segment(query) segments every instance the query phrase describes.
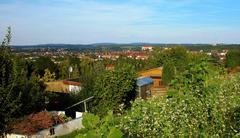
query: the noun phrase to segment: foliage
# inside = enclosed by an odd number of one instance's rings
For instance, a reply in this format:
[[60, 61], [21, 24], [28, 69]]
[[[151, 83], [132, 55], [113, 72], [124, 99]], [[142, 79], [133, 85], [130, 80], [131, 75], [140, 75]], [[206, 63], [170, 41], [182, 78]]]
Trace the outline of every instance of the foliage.
[[148, 66], [152, 67], [156, 67], [163, 66], [166, 61], [171, 60], [174, 67], [175, 67], [176, 71], [176, 73], [184, 71], [186, 66], [187, 66], [190, 61], [190, 56], [186, 49], [186, 48], [178, 46], [177, 47], [173, 47], [169, 49], [164, 50], [157, 48], [155, 48], [153, 52], [152, 52], [149, 60], [148, 61], [150, 65]]
[[21, 92], [20, 100], [21, 106], [22, 107], [18, 110], [17, 111], [15, 116], [18, 117], [24, 115], [29, 114], [33, 112], [37, 112], [43, 110], [46, 106], [45, 100], [47, 96], [47, 94], [45, 91], [45, 86], [43, 82], [39, 80], [39, 78], [35, 76], [31, 76], [30, 80], [23, 77], [20, 77], [23, 79], [19, 79], [18, 78], [16, 87], [13, 88], [13, 91], [17, 92]]
[[131, 100], [135, 98], [135, 81], [136, 75], [135, 71], [133, 67], [129, 65], [125, 65], [112, 71], [107, 71], [97, 77], [94, 86], [94, 95], [93, 108], [92, 110], [96, 113], [101, 116], [106, 114], [109, 110], [116, 110], [120, 104], [128, 105]]
[[[238, 124], [239, 124], [239, 106], [240, 100], [239, 96], [240, 88], [240, 75], [227, 78], [216, 75], [212, 75], [211, 70], [203, 63], [199, 65], [190, 65], [188, 73], [183, 73], [182, 81], [180, 81], [181, 85], [176, 87], [175, 91], [182, 91], [174, 94], [171, 98], [167, 97], [158, 97], [147, 100], [137, 100], [132, 104], [132, 108], [120, 117], [121, 119], [119, 127], [128, 135], [131, 137], [230, 137], [239, 136], [240, 132]], [[176, 89], [181, 88], [180, 90]]]
[[16, 71], [16, 75], [18, 79], [16, 79], [16, 84], [13, 88], [12, 90], [16, 93], [22, 92], [21, 93], [20, 100], [19, 102], [21, 106], [15, 113], [15, 117], [21, 117], [21, 116], [29, 114], [33, 112], [37, 112], [43, 110], [45, 107], [45, 101], [47, 94], [45, 91], [45, 87], [44, 82], [40, 81], [39, 76], [38, 78], [34, 72], [34, 64], [30, 61], [24, 59], [20, 57], [16, 56], [17, 57], [13, 57], [14, 62], [16, 65], [15, 67]]
[[22, 134], [30, 135], [35, 133], [39, 131], [40, 130], [47, 129], [57, 124], [60, 124], [64, 122], [64, 120], [63, 116], [54, 115], [46, 111], [43, 111], [38, 113], [32, 114], [28, 116], [19, 122], [13, 125], [13, 132], [17, 133]]
[[75, 137], [80, 133], [79, 130], [76, 130], [68, 134], [59, 136], [56, 136], [56, 138], [74, 138]]
[[154, 50], [152, 51], [148, 60], [148, 65], [150, 68], [154, 68], [157, 67], [162, 66], [165, 58], [164, 55], [165, 55], [163, 50], [162, 50], [158, 47], [154, 47]]
[[165, 60], [171, 59], [172, 60], [175, 67], [178, 72], [180, 72], [184, 71], [187, 66], [189, 62], [189, 55], [186, 49], [186, 48], [178, 46], [166, 51], [165, 58]]
[[186, 70], [176, 77], [175, 80], [174, 79], [171, 85], [174, 88], [180, 92], [186, 93], [184, 92], [188, 91], [193, 92], [197, 92], [204, 89], [203, 88], [207, 85], [207, 80], [211, 77], [215, 77], [213, 76], [218, 75], [218, 73], [217, 69], [213, 68], [215, 69], [211, 68], [211, 63], [208, 62], [204, 59], [197, 63], [190, 63], [186, 68]]
[[163, 66], [162, 76], [162, 80], [165, 85], [167, 85], [171, 82], [175, 75], [175, 68], [172, 61], [171, 60], [167, 60], [167, 62], [166, 60]]
[[53, 72], [52, 74], [49, 69], [45, 69], [44, 72], [45, 72], [43, 77], [39, 79], [42, 81], [45, 82], [50, 82], [55, 80], [55, 73]]
[[102, 119], [100, 120], [101, 119], [97, 116], [92, 114], [88, 114], [88, 113], [84, 115], [82, 123], [83, 123], [84, 128], [80, 130], [80, 133], [75, 137], [78, 138], [120, 138], [124, 135], [123, 134], [119, 129], [118, 130], [115, 126], [116, 123], [114, 118], [112, 112], [108, 112], [108, 115]]
[[233, 51], [229, 51], [226, 56], [226, 66], [230, 68], [234, 68], [235, 67], [240, 66], [240, 50], [231, 50]]
[[15, 68], [16, 66], [16, 71], [19, 77], [26, 79], [30, 79], [32, 76], [36, 76], [35, 69], [33, 61], [24, 59], [23, 58], [19, 56], [15, 56], [14, 59], [16, 65]]
[[9, 124], [17, 118], [27, 114], [41, 110], [45, 107], [45, 97], [46, 95], [45, 90], [45, 86], [42, 81], [41, 83], [34, 73], [34, 68], [32, 62], [23, 60], [19, 57], [12, 55], [9, 45], [10, 40], [11, 36], [10, 29], [9, 27], [7, 36], [2, 43], [0, 50], [0, 92], [1, 96], [0, 101], [0, 134], [9, 131]]
[[[88, 58], [84, 57], [86, 58], [81, 59], [79, 71], [80, 75], [79, 80], [81, 83], [81, 88], [82, 86], [81, 92], [73, 94], [70, 95], [72, 99], [73, 102], [75, 103], [90, 97], [93, 96], [93, 92], [94, 82], [96, 81], [96, 77], [103, 73], [105, 70], [103, 63], [101, 61], [95, 62], [92, 59]], [[84, 110], [83, 107], [83, 105], [80, 105], [76, 107], [74, 108], [78, 110]], [[88, 104], [88, 108], [91, 108], [91, 106], [92, 105]]]
[[93, 71], [94, 63], [93, 59], [92, 59], [88, 57], [85, 57], [81, 59], [80, 68], [80, 74], [83, 75], [85, 74], [90, 75]]
[[98, 71], [102, 69], [102, 67], [101, 66], [97, 66], [99, 65], [98, 63], [94, 63], [92, 59], [88, 57], [85, 57], [81, 59], [80, 66], [80, 81], [82, 82], [83, 90], [81, 91], [82, 95], [80, 95], [84, 98], [88, 98], [93, 95], [93, 86], [96, 76], [102, 71]]
[[14, 115], [15, 111], [19, 109], [19, 103], [20, 93], [18, 92], [14, 92], [13, 89], [16, 85], [16, 78], [17, 74], [16, 73], [15, 66], [14, 62], [11, 57], [12, 57], [9, 46], [10, 41], [11, 37], [11, 30], [9, 27], [8, 30], [7, 34], [0, 47], [0, 94], [1, 95], [0, 100], [0, 135], [1, 135], [9, 128], [8, 125], [14, 118]]
[[143, 70], [148, 67], [148, 64], [146, 62], [148, 61], [131, 58], [125, 57], [120, 57], [116, 60], [112, 61], [113, 65], [115, 65], [115, 67], [119, 67], [119, 66], [121, 67], [123, 65], [129, 64], [133, 66], [135, 67], [133, 68], [137, 71], [139, 71]]
[[71, 75], [71, 78], [79, 78], [80, 77], [80, 73], [79, 68], [77, 64], [76, 63], [73, 67], [73, 71]]
[[69, 72], [70, 62], [67, 58], [66, 60], [64, 60], [60, 63], [59, 68], [59, 78], [61, 79], [65, 79], [69, 78]]
[[42, 56], [40, 57], [36, 60], [34, 64], [35, 64], [36, 71], [39, 76], [40, 74], [40, 77], [44, 76], [45, 70], [45, 69], [49, 69], [51, 73], [52, 72], [55, 72], [56, 70], [56, 66], [53, 61], [52, 61], [50, 57], [49, 57]]

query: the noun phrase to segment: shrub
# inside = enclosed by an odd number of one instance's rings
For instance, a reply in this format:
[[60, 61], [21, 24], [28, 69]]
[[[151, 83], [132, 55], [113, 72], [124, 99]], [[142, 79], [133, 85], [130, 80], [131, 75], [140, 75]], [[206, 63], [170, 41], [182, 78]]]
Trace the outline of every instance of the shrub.
[[84, 128], [80, 130], [78, 136], [77, 134], [76, 138], [121, 138], [123, 134], [122, 133], [120, 130], [115, 127], [115, 120], [114, 120], [112, 112], [109, 112], [107, 116], [104, 118], [100, 120], [99, 116], [98, 116], [91, 114], [85, 114], [82, 122], [84, 126]]
[[[146, 100], [139, 99], [132, 103], [132, 108], [128, 111], [127, 111], [120, 117], [121, 119], [119, 126], [128, 136], [133, 137], [232, 137], [236, 137], [240, 135], [239, 123], [240, 121], [239, 117], [240, 99], [240, 74], [235, 76], [227, 77], [222, 77], [218, 76], [206, 79], [199, 85], [202, 86], [197, 88], [198, 84], [194, 82], [192, 85], [196, 87], [183, 87], [186, 89], [181, 89], [182, 93], [176, 93], [170, 98], [166, 96], [164, 97], [157, 97]], [[200, 74], [196, 75], [198, 79]], [[185, 85], [189, 85], [187, 82]], [[189, 92], [190, 90], [195, 92]], [[184, 91], [188, 91], [185, 94]]]

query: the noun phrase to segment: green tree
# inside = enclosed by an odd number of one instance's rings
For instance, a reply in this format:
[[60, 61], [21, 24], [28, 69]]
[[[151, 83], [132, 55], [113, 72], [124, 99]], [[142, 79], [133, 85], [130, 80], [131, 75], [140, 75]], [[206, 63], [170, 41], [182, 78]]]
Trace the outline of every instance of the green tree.
[[176, 69], [175, 71], [175, 67], [172, 61], [171, 60], [167, 60], [167, 62], [166, 60], [163, 66], [162, 76], [162, 80], [165, 85], [167, 85], [171, 82], [175, 75]]
[[61, 79], [65, 79], [69, 78], [69, 72], [70, 62], [67, 58], [66, 60], [62, 61], [59, 66], [59, 78]]
[[98, 116], [91, 114], [85, 114], [83, 118], [83, 122], [84, 128], [80, 130], [79, 134], [75, 137], [78, 138], [120, 138], [124, 135], [123, 134], [117, 127], [116, 129], [116, 122], [113, 116], [112, 112], [108, 112], [107, 116], [103, 117], [105, 118], [100, 119], [99, 116]]
[[14, 59], [14, 60], [16, 64], [16, 71], [18, 75], [24, 75], [20, 77], [22, 78], [23, 77], [27, 79], [30, 79], [32, 75], [35, 75], [35, 69], [33, 61], [24, 59], [24, 58], [19, 56], [15, 56]]
[[39, 78], [33, 75], [29, 78], [31, 79], [24, 78], [24, 74], [20, 76], [18, 76], [22, 78], [20, 79], [19, 80], [18, 78], [16, 87], [13, 88], [13, 91], [17, 92], [21, 92], [20, 100], [21, 108], [15, 113], [17, 113], [16, 117], [19, 117], [43, 110], [46, 106], [45, 99], [48, 95], [47, 94], [45, 91], [45, 87], [46, 89], [44, 82], [40, 81]]
[[206, 81], [210, 78], [212, 78], [215, 76], [219, 76], [219, 69], [218, 67], [214, 67], [211, 62], [208, 61], [208, 59], [203, 58], [201, 61], [189, 63], [189, 65], [187, 66], [185, 71], [176, 76], [174, 80], [172, 81], [171, 86], [177, 90], [177, 91], [185, 93], [188, 92], [194, 93], [197, 95], [201, 96], [204, 92], [205, 87], [208, 85], [208, 81]]
[[[20, 100], [19, 103], [21, 106], [21, 108], [15, 112], [15, 117], [19, 117], [43, 110], [45, 107], [45, 99], [47, 95], [45, 91], [45, 86], [43, 81], [40, 81], [39, 76], [38, 78], [34, 71], [34, 65], [32, 61], [26, 60], [23, 58], [19, 56], [14, 56], [13, 58], [15, 62], [14, 61], [16, 68], [16, 84], [12, 89], [15, 93], [20, 92], [21, 92]], [[45, 75], [45, 79], [47, 78], [48, 75]], [[48, 71], [50, 70], [46, 69], [44, 69]], [[48, 78], [52, 78], [50, 77], [48, 77]]]
[[115, 111], [117, 110], [119, 105], [121, 104], [128, 105], [131, 100], [135, 98], [135, 83], [136, 73], [133, 67], [129, 65], [125, 65], [120, 68], [118, 68], [113, 71], [107, 71], [98, 76], [94, 84], [94, 96], [93, 107], [93, 111], [101, 116], [106, 114], [109, 110], [113, 110]]
[[35, 67], [38, 75], [40, 75], [40, 77], [43, 77], [45, 72], [45, 69], [49, 69], [51, 73], [52, 72], [55, 72], [56, 70], [56, 66], [53, 61], [52, 61], [50, 57], [49, 57], [42, 56], [38, 58], [35, 62]]
[[169, 59], [173, 61], [174, 66], [175, 66], [177, 71], [180, 72], [184, 71], [187, 66], [189, 62], [189, 55], [186, 48], [179, 46], [177, 47], [175, 47], [169, 50], [165, 51], [165, 57], [164, 61], [165, 61]]
[[55, 73], [51, 73], [49, 69], [45, 69], [44, 72], [45, 72], [43, 77], [40, 79], [44, 82], [50, 82], [55, 80]]
[[79, 68], [77, 64], [76, 63], [73, 67], [73, 71], [71, 76], [73, 77], [71, 78], [79, 78], [80, 76]]
[[179, 46], [175, 47], [173, 47], [169, 49], [165, 50], [163, 50], [159, 48], [155, 48], [153, 52], [152, 52], [150, 57], [148, 61], [149, 63], [149, 67], [154, 68], [152, 67], [156, 67], [163, 66], [163, 65], [166, 61], [171, 60], [173, 63], [176, 69], [176, 73], [178, 73], [184, 71], [186, 66], [187, 66], [190, 60], [189, 55], [186, 48]]
[[228, 52], [226, 56], [226, 65], [228, 68], [232, 68], [236, 67], [240, 65], [240, 51], [238, 50], [232, 50]]
[[88, 75], [92, 74], [94, 65], [94, 63], [93, 59], [92, 59], [88, 57], [85, 57], [81, 59], [80, 66], [80, 74], [83, 75]]
[[1, 94], [0, 101], [0, 135], [4, 133], [9, 127], [9, 123], [11, 122], [14, 117], [14, 115], [15, 111], [19, 109], [19, 100], [20, 94], [18, 91], [17, 93], [13, 91], [13, 89], [16, 85], [16, 74], [14, 62], [12, 59], [12, 57], [9, 46], [11, 37], [11, 30], [9, 26], [7, 34], [1, 45], [0, 50], [0, 96]]
[[154, 49], [151, 53], [147, 63], [149, 67], [149, 68], [153, 68], [162, 66], [165, 59], [165, 55], [163, 50], [162, 50], [158, 47], [154, 47]]
[[[74, 94], [70, 95], [71, 97], [71, 102], [72, 100], [74, 104], [75, 103], [90, 97], [93, 96], [94, 92], [93, 88], [97, 77], [98, 76], [103, 73], [105, 72], [105, 68], [103, 62], [101, 61], [97, 61], [93, 62], [90, 58], [83, 58], [82, 60], [81, 58], [80, 70], [79, 74], [80, 72], [79, 80], [81, 83], [81, 88], [82, 86], [81, 92]], [[75, 107], [79, 110], [84, 110], [82, 105]], [[88, 104], [88, 108], [91, 108], [91, 104]], [[74, 68], [76, 68], [77, 65], [75, 65]], [[74, 73], [73, 71], [73, 75], [74, 77]]]
[[229, 77], [220, 76], [212, 73], [211, 68], [204, 62], [200, 65], [190, 65], [190, 71], [182, 74], [181, 81], [180, 80], [181, 86], [176, 88], [175, 90], [180, 92], [169, 98], [168, 96], [156, 97], [144, 101], [142, 100], [135, 100], [132, 105], [131, 109], [126, 111], [120, 118], [120, 127], [125, 134], [130, 137], [239, 137], [240, 132], [239, 127], [240, 118], [239, 117], [239, 106], [240, 100], [239, 96], [240, 84], [240, 75]]

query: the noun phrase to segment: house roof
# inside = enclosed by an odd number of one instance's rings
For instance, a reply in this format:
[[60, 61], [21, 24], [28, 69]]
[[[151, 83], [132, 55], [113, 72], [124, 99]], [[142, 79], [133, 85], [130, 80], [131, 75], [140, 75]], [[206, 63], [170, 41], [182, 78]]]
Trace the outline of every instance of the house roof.
[[64, 80], [63, 79], [63, 83], [67, 85], [69, 85], [80, 86], [80, 84], [81, 83], [72, 81]]
[[143, 71], [139, 72], [138, 75], [144, 77], [161, 77], [162, 75], [162, 67], [157, 67], [159, 68], [155, 68]]
[[81, 86], [81, 83], [73, 81], [65, 80], [60, 80], [58, 81], [48, 82], [44, 83], [47, 85], [46, 90], [50, 92], [58, 92], [63, 93], [67, 93], [71, 92], [69, 90], [69, 85], [77, 86]]
[[141, 78], [137, 80], [137, 86], [141, 86], [139, 87], [146, 85], [151, 84], [155, 81], [151, 78], [149, 77], [143, 77], [145, 78]]
[[64, 81], [54, 81], [52, 82], [46, 82], [45, 84], [47, 85], [46, 90], [47, 91], [51, 92], [55, 92], [68, 93], [68, 85], [66, 85], [62, 82]]

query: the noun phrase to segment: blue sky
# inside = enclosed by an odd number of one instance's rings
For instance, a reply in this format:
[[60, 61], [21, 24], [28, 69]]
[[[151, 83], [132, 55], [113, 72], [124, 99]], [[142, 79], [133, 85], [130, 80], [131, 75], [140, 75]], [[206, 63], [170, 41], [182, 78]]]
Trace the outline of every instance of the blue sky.
[[63, 43], [77, 44], [81, 43], [85, 44], [89, 43], [110, 42], [122, 43], [141, 42], [164, 43], [240, 43], [240, 0], [0, 0], [0, 38], [3, 38], [7, 26], [12, 26], [12, 44], [22, 45], [27, 44]]

